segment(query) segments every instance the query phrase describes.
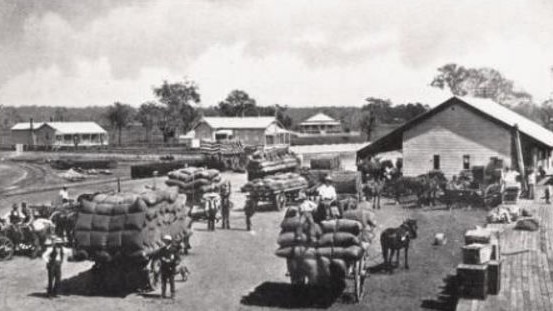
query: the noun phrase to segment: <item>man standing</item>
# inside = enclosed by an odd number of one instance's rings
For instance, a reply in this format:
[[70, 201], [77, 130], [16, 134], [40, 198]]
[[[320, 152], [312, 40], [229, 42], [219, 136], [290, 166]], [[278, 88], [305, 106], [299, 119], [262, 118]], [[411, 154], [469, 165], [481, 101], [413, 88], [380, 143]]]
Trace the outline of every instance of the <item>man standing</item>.
[[244, 211], [246, 219], [246, 225], [247, 231], [251, 231], [252, 227], [251, 217], [254, 215], [255, 211], [255, 205], [252, 199], [248, 199], [246, 202], [244, 209]]
[[230, 182], [226, 182], [222, 184], [222, 185], [220, 193], [221, 198], [222, 220], [222, 228], [225, 229], [230, 229], [230, 221], [229, 219], [230, 215], [231, 203], [230, 198], [231, 190], [231, 186]]
[[163, 298], [166, 298], [166, 292], [167, 282], [169, 282], [171, 295], [171, 298], [174, 298], [175, 294], [175, 276], [176, 268], [180, 261], [177, 247], [173, 245], [172, 241], [172, 237], [169, 235], [165, 235], [162, 239], [165, 245], [160, 251], [161, 269], [161, 293]]
[[48, 282], [47, 293], [48, 297], [57, 296], [58, 291], [61, 278], [61, 268], [63, 261], [64, 257], [64, 253], [61, 239], [55, 238], [51, 247], [48, 248], [44, 253], [42, 257], [46, 264], [48, 276]]
[[533, 200], [534, 200], [535, 192], [536, 177], [536, 173], [535, 169], [531, 168], [527, 178], [528, 178], [528, 199]]
[[64, 185], [60, 191], [59, 194], [59, 196], [61, 203], [65, 203], [69, 202], [69, 194], [66, 186]]

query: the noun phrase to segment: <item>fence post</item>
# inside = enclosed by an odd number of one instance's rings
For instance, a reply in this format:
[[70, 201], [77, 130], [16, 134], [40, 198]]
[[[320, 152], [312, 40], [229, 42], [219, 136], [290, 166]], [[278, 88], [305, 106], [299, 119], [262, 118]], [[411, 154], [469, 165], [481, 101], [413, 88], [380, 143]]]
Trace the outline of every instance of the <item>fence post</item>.
[[117, 192], [120, 193], [121, 191], [121, 184], [120, 177], [118, 177], [117, 180]]
[[155, 190], [156, 190], [156, 180], [158, 175], [158, 171], [154, 171], [153, 174], [153, 185], [152, 189]]

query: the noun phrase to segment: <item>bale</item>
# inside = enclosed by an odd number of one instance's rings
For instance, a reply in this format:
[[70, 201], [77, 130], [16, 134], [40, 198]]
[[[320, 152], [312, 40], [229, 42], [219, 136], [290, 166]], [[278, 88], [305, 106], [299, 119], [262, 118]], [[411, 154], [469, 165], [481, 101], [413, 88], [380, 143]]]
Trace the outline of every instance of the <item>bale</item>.
[[334, 171], [329, 174], [332, 178], [337, 193], [357, 194], [361, 193], [362, 185], [361, 180], [361, 176], [360, 172], [356, 171]]
[[306, 235], [302, 233], [298, 234], [294, 232], [285, 232], [280, 234], [277, 240], [277, 243], [282, 247], [301, 245], [307, 241], [307, 237]]
[[362, 224], [360, 221], [348, 219], [339, 219], [335, 220], [329, 220], [321, 222], [321, 227], [324, 233], [333, 232], [347, 232], [353, 234], [355, 236], [359, 234], [362, 228]]
[[346, 247], [357, 245], [360, 245], [360, 242], [357, 236], [347, 232], [339, 232], [335, 233], [324, 233], [320, 238], [318, 242], [319, 247], [333, 246]]
[[323, 155], [325, 156], [321, 156], [311, 159], [310, 163], [310, 167], [311, 169], [332, 170], [339, 170], [341, 166], [341, 162], [340, 157], [339, 155]]

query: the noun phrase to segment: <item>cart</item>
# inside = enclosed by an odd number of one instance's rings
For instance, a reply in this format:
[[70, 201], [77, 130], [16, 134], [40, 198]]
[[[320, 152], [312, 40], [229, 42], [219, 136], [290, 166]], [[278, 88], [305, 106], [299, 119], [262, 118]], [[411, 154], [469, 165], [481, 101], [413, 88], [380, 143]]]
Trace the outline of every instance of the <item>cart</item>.
[[364, 292], [364, 284], [366, 276], [365, 263], [367, 254], [365, 250], [360, 258], [356, 260], [346, 262], [347, 266], [347, 271], [346, 275], [336, 275], [331, 278], [328, 283], [320, 284], [309, 284], [305, 272], [294, 263], [294, 259], [287, 259], [287, 265], [288, 273], [292, 286], [317, 286], [331, 289], [341, 285], [341, 284], [345, 285], [345, 290], [353, 294], [354, 302], [359, 303], [362, 299]]
[[254, 205], [254, 210], [257, 210], [259, 202], [269, 202], [274, 206], [276, 210], [280, 211], [285, 207], [288, 202], [293, 202], [297, 199], [301, 192], [305, 191], [306, 187], [307, 186], [303, 185], [279, 190], [252, 191], [247, 194], [248, 198]]

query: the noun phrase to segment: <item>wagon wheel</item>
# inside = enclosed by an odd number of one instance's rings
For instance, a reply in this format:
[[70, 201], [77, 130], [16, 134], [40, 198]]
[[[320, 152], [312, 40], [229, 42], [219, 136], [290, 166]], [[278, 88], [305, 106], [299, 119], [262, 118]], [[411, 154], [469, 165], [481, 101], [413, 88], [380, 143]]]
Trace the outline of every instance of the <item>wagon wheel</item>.
[[359, 260], [355, 262], [354, 271], [354, 286], [355, 302], [358, 303], [361, 301], [364, 291], [364, 280], [365, 276], [364, 267], [364, 256], [362, 256]]
[[159, 284], [161, 272], [160, 273], [161, 268], [161, 264], [159, 260], [155, 259], [152, 259], [149, 264], [148, 271], [148, 278], [149, 284], [152, 290], [158, 289], [157, 288]]
[[0, 261], [3, 261], [11, 259], [13, 255], [15, 250], [15, 246], [13, 242], [8, 238], [5, 236], [1, 236], [0, 234]]
[[286, 195], [283, 193], [277, 193], [275, 197], [275, 205], [278, 211], [280, 211], [285, 207], [286, 203]]

